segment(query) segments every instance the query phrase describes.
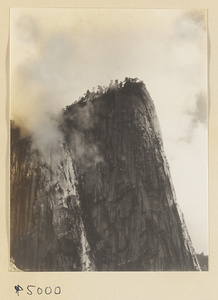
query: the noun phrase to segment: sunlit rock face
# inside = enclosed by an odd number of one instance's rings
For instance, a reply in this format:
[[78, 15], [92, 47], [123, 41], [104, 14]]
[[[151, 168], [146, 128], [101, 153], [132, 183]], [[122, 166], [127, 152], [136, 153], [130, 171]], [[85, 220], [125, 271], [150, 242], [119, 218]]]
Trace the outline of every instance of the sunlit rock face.
[[12, 129], [11, 158], [11, 255], [17, 267], [22, 270], [103, 271], [172, 271], [199, 270], [197, 259], [181, 213], [177, 204], [167, 161], [164, 153], [162, 139], [154, 105], [144, 84], [137, 80], [127, 79], [123, 82], [112, 84], [107, 89], [99, 87], [97, 93], [87, 92], [83, 98], [65, 109], [59, 127], [64, 140], [57, 147], [38, 151], [32, 145], [31, 138], [20, 139], [18, 129]]
[[89, 250], [84, 230], [79, 200], [75, 184], [75, 179], [74, 164], [68, 150], [63, 144], [53, 149], [45, 149], [44, 153], [40, 152], [32, 148], [30, 139], [19, 139], [19, 129], [12, 130], [11, 159], [11, 254], [17, 267], [23, 270], [46, 271], [51, 271], [90, 270], [91, 266], [91, 262], [88, 256]]

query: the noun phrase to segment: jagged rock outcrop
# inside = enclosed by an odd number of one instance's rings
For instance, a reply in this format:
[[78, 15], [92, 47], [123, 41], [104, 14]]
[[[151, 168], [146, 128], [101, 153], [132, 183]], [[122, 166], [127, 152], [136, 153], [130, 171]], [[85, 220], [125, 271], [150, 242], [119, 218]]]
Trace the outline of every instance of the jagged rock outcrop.
[[129, 271], [199, 270], [198, 262], [182, 215], [178, 207], [164, 150], [158, 121], [153, 103], [143, 83], [136, 80], [126, 79], [123, 83], [112, 85], [105, 91], [100, 90], [95, 94], [88, 91], [80, 101], [66, 108], [60, 126], [65, 141], [55, 149], [44, 155], [31, 147], [31, 138], [19, 139], [18, 130], [12, 130], [11, 163], [11, 254], [17, 267], [23, 270], [76, 270]]

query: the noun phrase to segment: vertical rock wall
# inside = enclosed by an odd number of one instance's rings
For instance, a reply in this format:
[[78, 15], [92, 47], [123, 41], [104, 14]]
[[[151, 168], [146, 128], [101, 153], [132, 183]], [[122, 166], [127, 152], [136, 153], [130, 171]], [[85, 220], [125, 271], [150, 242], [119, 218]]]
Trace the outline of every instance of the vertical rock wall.
[[131, 271], [200, 270], [181, 212], [178, 207], [166, 158], [164, 154], [161, 134], [153, 103], [143, 83], [126, 81], [124, 86], [111, 87], [107, 92], [93, 95], [88, 94], [86, 98], [68, 107], [65, 111], [60, 125], [65, 141], [54, 149], [44, 149], [43, 153], [34, 149], [30, 138], [20, 139], [18, 128], [12, 130], [11, 157], [11, 255], [16, 266], [21, 270], [68, 271], [94, 270], [105, 271]]
[[89, 249], [81, 216], [81, 210], [77, 192], [75, 186], [75, 176], [72, 159], [63, 144], [55, 149], [44, 149], [44, 153], [39, 152], [33, 148], [30, 138], [20, 139], [19, 130], [15, 128], [12, 132], [11, 157], [11, 255], [17, 267], [23, 270], [38, 271], [65, 271], [86, 270], [93, 269], [89, 256]]
[[[164, 152], [160, 130], [153, 103], [145, 87], [142, 83], [127, 82], [124, 87], [111, 89], [106, 93], [94, 99], [79, 103], [69, 108], [65, 113], [67, 134], [72, 149], [77, 155], [75, 137], [79, 136], [89, 157], [89, 149], [97, 149], [95, 155], [99, 157], [98, 161], [88, 160], [90, 164], [84, 165], [84, 159], [81, 163], [80, 157], [76, 155], [75, 159], [77, 167], [79, 182], [78, 192], [80, 198], [87, 238], [98, 270], [144, 270], [148, 271], [167, 270], [198, 270], [198, 263], [187, 232], [183, 217], [178, 208], [167, 162]], [[91, 126], [84, 129], [81, 125], [81, 118], [77, 120], [78, 110], [80, 115], [84, 112], [86, 124], [91, 120]]]

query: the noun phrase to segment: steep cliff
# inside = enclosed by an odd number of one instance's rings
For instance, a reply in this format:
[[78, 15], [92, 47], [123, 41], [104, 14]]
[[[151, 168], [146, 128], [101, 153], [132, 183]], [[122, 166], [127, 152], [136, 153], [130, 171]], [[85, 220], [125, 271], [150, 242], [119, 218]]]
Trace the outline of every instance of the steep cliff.
[[12, 131], [11, 156], [11, 254], [17, 267], [23, 270], [68, 270], [131, 271], [200, 270], [184, 220], [177, 203], [166, 158], [164, 154], [162, 139], [154, 105], [144, 84], [136, 80], [126, 79], [123, 83], [111, 85], [106, 91], [100, 88], [96, 94], [88, 92], [80, 101], [71, 105], [64, 110], [60, 128], [64, 137], [64, 142], [54, 149], [45, 150], [44, 155], [32, 147], [31, 138], [20, 139], [18, 129]]
[[86, 270], [94, 269], [88, 256], [89, 250], [84, 230], [79, 200], [75, 185], [75, 180], [74, 163], [63, 143], [53, 149], [49, 147], [44, 149], [43, 153], [32, 147], [32, 143], [30, 138], [21, 139], [19, 129], [12, 129], [11, 142], [11, 251], [11, 255], [17, 267], [23, 270], [37, 271]]

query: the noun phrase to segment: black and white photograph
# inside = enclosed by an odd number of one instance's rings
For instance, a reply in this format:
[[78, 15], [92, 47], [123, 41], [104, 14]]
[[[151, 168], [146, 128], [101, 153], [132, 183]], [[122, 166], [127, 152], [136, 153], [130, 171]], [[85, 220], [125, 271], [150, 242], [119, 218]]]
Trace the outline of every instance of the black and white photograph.
[[207, 13], [206, 9], [171, 9], [65, 8], [23, 8], [10, 8], [10, 222], [10, 272], [119, 272], [208, 271], [208, 150]]

